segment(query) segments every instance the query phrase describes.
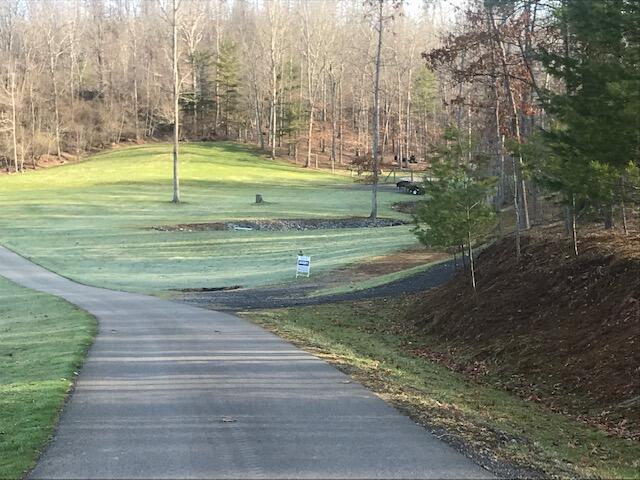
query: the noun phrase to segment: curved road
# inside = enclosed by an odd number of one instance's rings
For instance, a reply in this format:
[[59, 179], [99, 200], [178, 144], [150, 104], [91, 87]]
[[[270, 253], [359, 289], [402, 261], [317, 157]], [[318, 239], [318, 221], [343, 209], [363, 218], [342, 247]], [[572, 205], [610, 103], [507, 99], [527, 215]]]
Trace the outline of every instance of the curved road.
[[65, 298], [96, 316], [101, 327], [53, 438], [30, 478], [464, 478], [488, 478], [488, 473], [418, 426], [334, 368], [256, 326], [234, 316], [150, 297], [85, 286], [57, 276], [0, 246], [0, 275], [22, 285]]

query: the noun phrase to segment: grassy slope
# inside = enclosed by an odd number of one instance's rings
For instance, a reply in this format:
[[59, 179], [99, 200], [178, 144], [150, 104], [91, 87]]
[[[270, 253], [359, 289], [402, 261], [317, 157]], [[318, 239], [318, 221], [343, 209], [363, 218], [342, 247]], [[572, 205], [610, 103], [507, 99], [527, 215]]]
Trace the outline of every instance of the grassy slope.
[[[0, 178], [0, 202], [3, 212], [0, 218], [0, 242], [50, 269], [85, 283], [137, 291], [156, 291], [169, 288], [216, 287], [238, 284], [247, 286], [284, 281], [291, 278], [298, 249], [312, 255], [314, 271], [331, 268], [366, 257], [378, 255], [416, 243], [407, 226], [381, 229], [352, 229], [297, 232], [160, 232], [147, 228], [155, 225], [202, 222], [246, 218], [286, 218], [368, 216], [370, 193], [365, 189], [352, 189], [350, 179], [263, 159], [245, 147], [231, 143], [184, 144], [181, 157], [182, 192], [184, 204], [171, 204], [171, 167], [169, 146], [161, 144], [119, 149], [97, 155], [82, 163], [26, 174]], [[390, 208], [397, 195], [383, 192], [380, 196], [380, 215], [395, 215]], [[256, 193], [262, 193], [267, 203], [258, 206], [253, 203]]]
[[330, 361], [353, 375], [358, 380], [410, 414], [415, 419], [433, 428], [444, 430], [449, 437], [464, 442], [479, 459], [495, 458], [527, 468], [532, 467], [553, 476], [569, 477], [599, 476], [603, 478], [638, 478], [638, 443], [610, 437], [606, 434], [497, 389], [470, 382], [461, 375], [410, 353], [415, 338], [394, 329], [394, 318], [404, 315], [402, 298], [395, 301], [379, 300], [247, 313], [247, 317], [277, 334]]
[[95, 333], [96, 323], [92, 317], [60, 299], [20, 287], [0, 277], [0, 478], [18, 478], [33, 465], [41, 448], [51, 433], [66, 394], [74, 376]]

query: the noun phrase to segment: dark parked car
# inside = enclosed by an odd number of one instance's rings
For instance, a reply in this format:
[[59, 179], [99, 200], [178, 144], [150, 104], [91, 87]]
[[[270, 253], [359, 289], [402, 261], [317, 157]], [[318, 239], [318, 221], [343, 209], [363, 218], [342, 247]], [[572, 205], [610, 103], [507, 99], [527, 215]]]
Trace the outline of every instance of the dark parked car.
[[421, 185], [411, 181], [405, 180], [401, 180], [396, 183], [397, 188], [406, 192], [413, 195], [424, 195], [425, 193], [424, 189]]
[[415, 184], [411, 184], [411, 185], [407, 187], [407, 192], [413, 195], [422, 195], [426, 194], [424, 189], [421, 185]]

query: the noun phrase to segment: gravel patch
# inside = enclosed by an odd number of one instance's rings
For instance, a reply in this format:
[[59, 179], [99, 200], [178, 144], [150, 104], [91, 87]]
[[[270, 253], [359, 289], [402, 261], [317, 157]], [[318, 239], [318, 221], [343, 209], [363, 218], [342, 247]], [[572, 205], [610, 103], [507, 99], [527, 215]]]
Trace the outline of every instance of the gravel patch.
[[231, 311], [237, 311], [313, 305], [344, 301], [351, 301], [382, 297], [387, 297], [415, 293], [439, 286], [449, 280], [455, 272], [453, 260], [435, 265], [425, 271], [392, 282], [367, 289], [324, 296], [308, 297], [307, 295], [319, 287], [312, 284], [293, 284], [252, 288], [238, 288], [230, 290], [222, 289], [202, 289], [182, 290], [176, 300], [193, 305], [214, 310]]
[[238, 231], [298, 231], [328, 229], [359, 228], [378, 228], [403, 225], [409, 223], [403, 220], [390, 218], [380, 218], [373, 220], [366, 217], [349, 217], [351, 218], [328, 219], [285, 219], [263, 220], [242, 220], [223, 222], [199, 223], [155, 226], [150, 228], [155, 230], [172, 232], [177, 231], [189, 232], [200, 231], [221, 231], [225, 230]]

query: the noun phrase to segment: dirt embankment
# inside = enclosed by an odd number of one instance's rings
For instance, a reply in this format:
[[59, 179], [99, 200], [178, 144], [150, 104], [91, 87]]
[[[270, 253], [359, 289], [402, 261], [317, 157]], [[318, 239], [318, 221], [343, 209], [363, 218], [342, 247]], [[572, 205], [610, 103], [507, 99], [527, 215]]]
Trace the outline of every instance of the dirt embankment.
[[467, 278], [462, 272], [445, 285], [422, 294], [407, 317], [414, 328], [435, 338], [445, 347], [439, 351], [426, 347], [413, 347], [415, 353], [443, 363], [480, 381], [490, 381], [518, 394], [598, 426], [612, 433], [634, 439], [640, 439], [640, 234], [627, 236], [593, 231], [582, 236], [579, 257], [572, 256], [571, 242], [563, 235], [546, 232], [533, 233], [523, 238], [521, 261], [516, 260], [512, 239], [506, 239], [485, 250], [477, 260], [478, 295], [474, 299]]

